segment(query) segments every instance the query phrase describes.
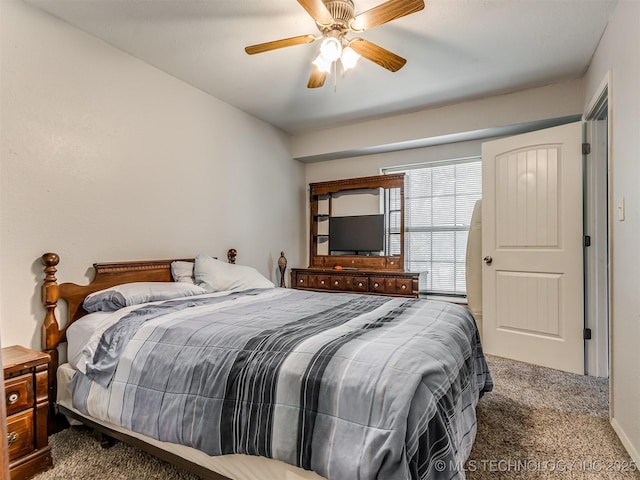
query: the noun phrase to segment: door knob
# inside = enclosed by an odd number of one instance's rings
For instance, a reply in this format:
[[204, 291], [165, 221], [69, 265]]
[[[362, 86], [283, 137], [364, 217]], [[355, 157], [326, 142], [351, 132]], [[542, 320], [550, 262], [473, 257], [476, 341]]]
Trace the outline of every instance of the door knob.
[[483, 260], [487, 265], [491, 265], [493, 260], [491, 256], [485, 256]]

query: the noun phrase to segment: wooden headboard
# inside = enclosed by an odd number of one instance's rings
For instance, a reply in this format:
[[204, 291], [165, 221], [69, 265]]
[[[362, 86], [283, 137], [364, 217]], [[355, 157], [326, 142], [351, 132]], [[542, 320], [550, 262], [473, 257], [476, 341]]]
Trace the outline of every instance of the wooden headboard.
[[[94, 279], [87, 285], [79, 285], [72, 283], [64, 283], [59, 285], [55, 276], [60, 259], [56, 253], [45, 253], [41, 258], [45, 273], [45, 277], [42, 289], [42, 299], [46, 312], [42, 328], [42, 335], [41, 342], [42, 350], [51, 356], [51, 361], [49, 367], [49, 398], [55, 402], [55, 376], [59, 364], [58, 347], [61, 343], [66, 342], [66, 330], [75, 321], [88, 313], [81, 306], [85, 298], [91, 293], [121, 284], [136, 282], [172, 282], [171, 263], [175, 261], [185, 261], [194, 262], [193, 258], [102, 263], [92, 264], [95, 271]], [[62, 327], [56, 316], [56, 308], [60, 299], [65, 300], [68, 308], [67, 320]], [[228, 249], [227, 258], [229, 263], [235, 263], [236, 257], [236, 249]]]

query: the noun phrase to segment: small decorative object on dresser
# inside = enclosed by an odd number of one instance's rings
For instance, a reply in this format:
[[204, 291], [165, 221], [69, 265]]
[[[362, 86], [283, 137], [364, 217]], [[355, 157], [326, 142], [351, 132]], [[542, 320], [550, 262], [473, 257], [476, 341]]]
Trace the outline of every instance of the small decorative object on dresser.
[[278, 266], [280, 274], [280, 282], [279, 286], [282, 288], [286, 288], [285, 279], [285, 273], [287, 265], [287, 260], [285, 256], [284, 255], [284, 251], [281, 251], [281, 254], [278, 260]]
[[25, 480], [53, 466], [50, 446], [48, 446], [47, 423], [49, 406], [48, 391], [48, 371], [50, 358], [48, 354], [32, 350], [19, 346], [11, 346], [2, 349], [4, 379], [5, 401], [7, 413], [7, 438], [9, 450], [10, 480]]

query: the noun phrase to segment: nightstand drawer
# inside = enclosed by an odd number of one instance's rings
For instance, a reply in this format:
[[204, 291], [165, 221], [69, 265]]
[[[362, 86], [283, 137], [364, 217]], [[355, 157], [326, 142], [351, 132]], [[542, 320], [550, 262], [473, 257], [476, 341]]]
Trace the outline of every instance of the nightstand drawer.
[[7, 415], [11, 415], [12, 414], [33, 406], [34, 401], [33, 388], [33, 376], [30, 374], [26, 374], [6, 380], [5, 383], [5, 396]]
[[26, 454], [34, 450], [34, 432], [33, 411], [29, 410], [25, 412], [17, 414], [7, 418], [7, 438], [9, 449], [9, 455], [11, 461]]

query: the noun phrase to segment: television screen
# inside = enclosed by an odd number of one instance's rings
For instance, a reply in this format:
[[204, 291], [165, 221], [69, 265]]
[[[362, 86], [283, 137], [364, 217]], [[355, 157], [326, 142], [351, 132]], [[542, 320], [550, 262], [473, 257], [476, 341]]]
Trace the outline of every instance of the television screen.
[[382, 251], [384, 248], [384, 214], [377, 214], [375, 215], [368, 215], [333, 217], [329, 217], [329, 250], [332, 252], [352, 252], [356, 253], [363, 252], [369, 253]]

